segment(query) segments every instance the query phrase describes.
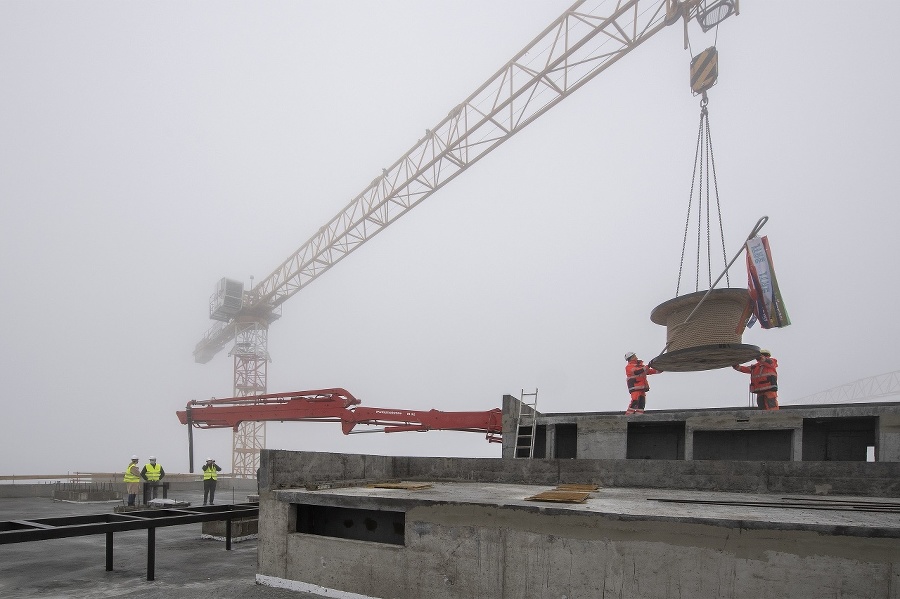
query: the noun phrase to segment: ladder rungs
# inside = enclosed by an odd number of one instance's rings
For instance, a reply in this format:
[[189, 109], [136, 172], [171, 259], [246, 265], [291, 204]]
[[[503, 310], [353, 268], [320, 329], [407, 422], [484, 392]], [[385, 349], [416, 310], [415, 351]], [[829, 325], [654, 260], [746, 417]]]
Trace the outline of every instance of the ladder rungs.
[[[516, 424], [516, 431], [517, 433], [514, 452], [514, 457], [521, 458], [532, 458], [535, 444], [535, 435], [537, 431], [537, 389], [532, 393], [525, 393], [523, 389], [519, 399], [520, 404]], [[525, 401], [527, 397], [531, 401]]]

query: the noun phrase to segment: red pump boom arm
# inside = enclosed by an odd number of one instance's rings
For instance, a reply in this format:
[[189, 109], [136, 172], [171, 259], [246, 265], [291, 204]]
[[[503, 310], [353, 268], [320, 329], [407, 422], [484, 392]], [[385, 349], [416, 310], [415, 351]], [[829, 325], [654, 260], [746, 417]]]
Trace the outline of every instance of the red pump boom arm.
[[386, 408], [360, 407], [360, 401], [343, 388], [328, 389], [217, 399], [189, 401], [185, 410], [176, 412], [180, 422], [198, 428], [237, 428], [243, 421], [302, 421], [341, 422], [343, 434], [377, 431], [353, 431], [357, 425], [382, 426], [381, 432], [449, 430], [485, 433], [488, 442], [502, 442], [502, 411], [498, 408], [481, 412], [445, 412], [436, 410], [420, 411]]

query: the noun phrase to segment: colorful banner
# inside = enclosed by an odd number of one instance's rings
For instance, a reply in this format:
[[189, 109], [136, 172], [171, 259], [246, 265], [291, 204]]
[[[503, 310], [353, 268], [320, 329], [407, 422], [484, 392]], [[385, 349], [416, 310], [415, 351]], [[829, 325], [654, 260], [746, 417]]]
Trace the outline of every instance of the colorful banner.
[[791, 323], [778, 287], [774, 269], [770, 247], [766, 236], [761, 238], [756, 236], [746, 242], [747, 256], [748, 287], [751, 298], [753, 312], [761, 327], [765, 329], [789, 326]]

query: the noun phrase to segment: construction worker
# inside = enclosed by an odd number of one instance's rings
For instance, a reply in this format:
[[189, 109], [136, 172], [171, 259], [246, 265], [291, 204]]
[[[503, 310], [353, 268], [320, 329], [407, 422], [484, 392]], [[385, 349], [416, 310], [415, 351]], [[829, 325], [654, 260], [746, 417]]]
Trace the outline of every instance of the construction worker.
[[203, 505], [210, 505], [214, 504], [214, 499], [217, 480], [217, 473], [222, 470], [215, 462], [213, 458], [208, 457], [205, 464], [202, 468], [203, 472], [204, 494], [204, 501]]
[[126, 483], [127, 503], [128, 506], [134, 506], [137, 494], [140, 488], [141, 472], [138, 466], [139, 459], [137, 455], [133, 455], [130, 462], [126, 467], [124, 475], [124, 482]]
[[[165, 476], [165, 472], [161, 465], [157, 463], [156, 456], [149, 456], [149, 463], [145, 464], [141, 471], [141, 477], [146, 481], [145, 486], [152, 494], [152, 499], [156, 499], [158, 494], [159, 481]], [[145, 490], [145, 499], [148, 494]]]
[[627, 362], [625, 370], [628, 388], [631, 398], [630, 403], [625, 413], [627, 415], [644, 413], [647, 392], [650, 388], [646, 377], [661, 372], [646, 365], [638, 358], [634, 352], [626, 352], [625, 357]]
[[734, 370], [751, 375], [750, 382], [750, 392], [756, 394], [758, 407], [767, 410], [779, 410], [779, 404], [777, 398], [777, 360], [771, 357], [770, 350], [762, 349], [756, 359], [756, 363], [749, 366], [733, 365]]

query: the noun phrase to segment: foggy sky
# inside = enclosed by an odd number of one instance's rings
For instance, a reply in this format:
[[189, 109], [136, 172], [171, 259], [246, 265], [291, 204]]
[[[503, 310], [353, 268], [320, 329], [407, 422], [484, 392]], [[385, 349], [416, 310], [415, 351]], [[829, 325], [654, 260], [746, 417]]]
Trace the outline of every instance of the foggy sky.
[[[224, 351], [206, 366], [193, 363], [192, 350], [208, 326], [208, 300], [219, 277], [260, 281], [570, 5], [542, 0], [333, 2], [7, 2], [0, 3], [0, 268], [5, 323], [0, 342], [0, 377], [4, 388], [1, 474], [121, 471], [132, 453], [157, 456], [168, 472], [187, 472], [187, 432], [174, 415], [190, 400], [232, 395], [232, 363]], [[502, 395], [538, 391], [541, 412], [625, 410], [624, 351], [649, 359], [663, 350], [666, 330], [648, 320], [653, 307], [674, 297], [700, 110], [688, 87], [689, 58], [679, 26], [666, 29], [590, 82], [288, 301], [269, 333], [269, 393], [343, 386], [370, 407], [482, 411], [500, 406]], [[896, 302], [898, 117], [899, 6], [886, 0], [857, 3], [743, 0], [740, 15], [723, 22], [716, 36], [690, 29], [693, 54], [714, 43], [720, 52], [719, 83], [710, 92], [709, 107], [728, 257], [732, 257], [763, 214], [781, 289], [794, 324], [781, 330], [747, 330], [743, 342], [769, 348], [778, 361], [782, 405], [846, 383], [898, 369]], [[468, 433], [341, 435], [338, 424], [269, 424], [267, 445], [273, 448], [408, 455], [500, 456], [500, 447]], [[747, 376], [726, 370], [653, 376], [647, 409], [748, 406]], [[197, 431], [197, 459], [213, 456], [230, 469], [231, 432]], [[742, 258], [730, 271], [731, 286], [746, 286]]]

